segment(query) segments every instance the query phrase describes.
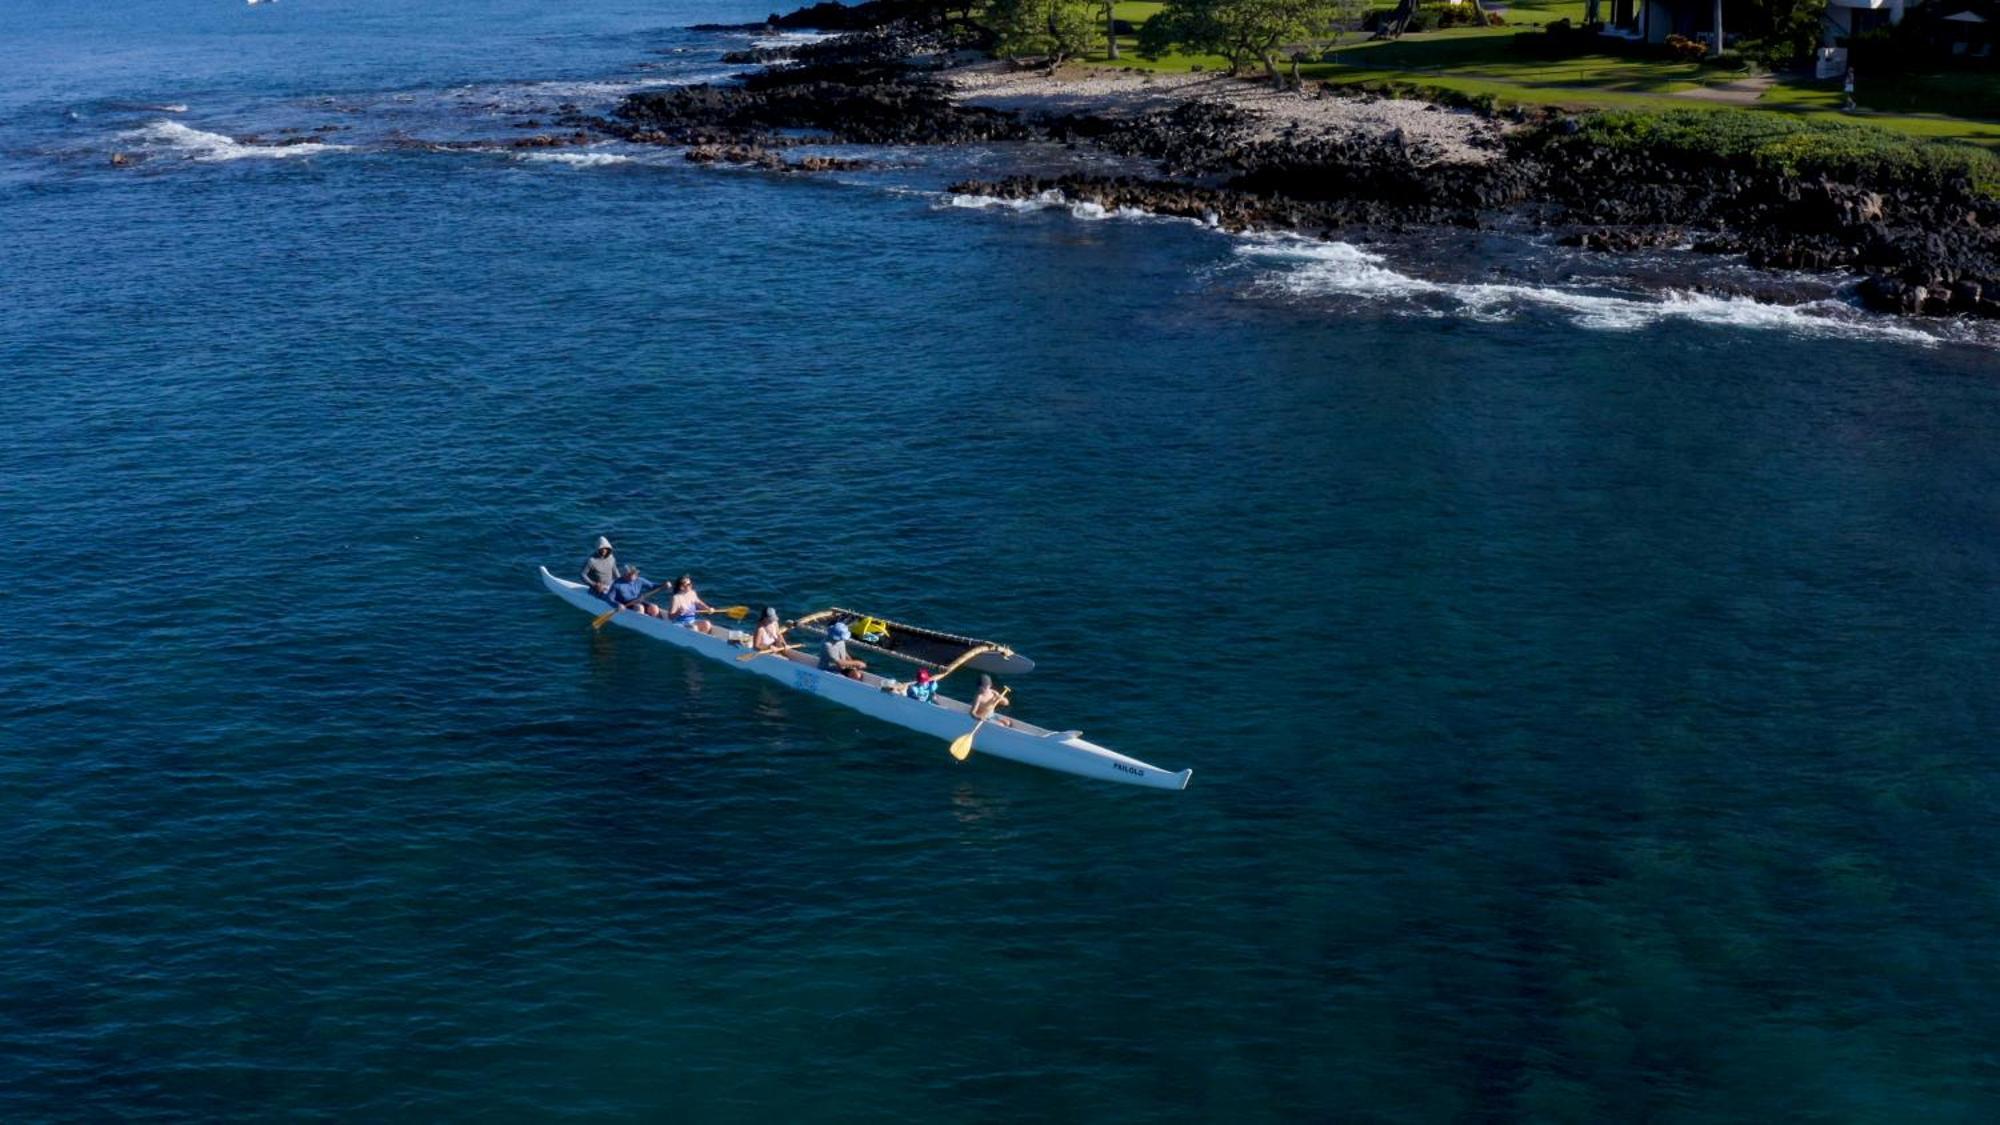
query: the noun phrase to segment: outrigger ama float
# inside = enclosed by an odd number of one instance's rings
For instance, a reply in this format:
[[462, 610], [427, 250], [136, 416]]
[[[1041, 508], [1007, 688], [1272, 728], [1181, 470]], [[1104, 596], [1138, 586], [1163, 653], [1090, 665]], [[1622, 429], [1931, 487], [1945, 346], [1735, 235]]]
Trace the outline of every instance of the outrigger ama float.
[[[609, 622], [908, 729], [952, 741], [971, 733], [973, 746], [981, 753], [1079, 776], [1171, 790], [1185, 789], [1193, 770], [1170, 772], [1083, 740], [1080, 730], [1051, 731], [1011, 718], [1011, 725], [975, 722], [966, 703], [940, 695], [928, 703], [884, 690], [891, 680], [868, 672], [858, 680], [818, 669], [816, 658], [796, 650], [750, 655], [748, 634], [722, 628], [708, 635], [633, 611], [612, 615]], [[821, 633], [836, 620], [856, 623], [850, 645], [884, 653], [913, 664], [947, 672], [960, 668], [1018, 674], [1034, 667], [1032, 662], [1002, 645], [908, 626], [834, 607], [800, 617], [791, 627]], [[567, 602], [597, 617], [607, 606], [583, 584], [559, 578], [543, 567], [540, 572], [543, 585]]]

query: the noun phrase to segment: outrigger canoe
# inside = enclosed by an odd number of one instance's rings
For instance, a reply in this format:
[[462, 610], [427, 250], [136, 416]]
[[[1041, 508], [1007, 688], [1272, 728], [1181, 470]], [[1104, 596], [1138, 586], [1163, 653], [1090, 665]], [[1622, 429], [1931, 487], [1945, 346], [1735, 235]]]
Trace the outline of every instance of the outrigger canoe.
[[[882, 720], [947, 741], [966, 734], [976, 726], [966, 703], [938, 695], [935, 702], [923, 702], [883, 690], [889, 679], [867, 672], [860, 681], [818, 669], [816, 657], [798, 651], [763, 654], [743, 662], [748, 634], [721, 628], [707, 635], [656, 617], [626, 611], [610, 618], [609, 624], [625, 628]], [[1185, 789], [1193, 770], [1170, 772], [1082, 739], [1080, 730], [1051, 731], [1012, 718], [1012, 726], [991, 722], [979, 727], [972, 743], [977, 753], [1090, 778], [1172, 790]], [[547, 589], [594, 617], [607, 608], [584, 584], [559, 578], [543, 567], [539, 573]], [[1027, 661], [998, 646], [935, 633], [929, 635], [981, 646], [962, 666], [977, 668], [979, 656]], [[864, 616], [836, 608], [807, 616], [802, 622]], [[890, 622], [889, 637], [897, 636], [897, 627]], [[927, 657], [940, 654], [927, 648]]]

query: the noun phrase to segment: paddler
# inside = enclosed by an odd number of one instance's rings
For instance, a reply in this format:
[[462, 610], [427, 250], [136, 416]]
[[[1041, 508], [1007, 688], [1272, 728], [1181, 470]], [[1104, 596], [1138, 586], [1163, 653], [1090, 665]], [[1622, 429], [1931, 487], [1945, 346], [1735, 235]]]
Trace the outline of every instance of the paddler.
[[847, 644], [852, 632], [846, 622], [836, 622], [828, 629], [819, 662], [819, 670], [834, 672], [859, 680], [867, 666], [865, 662], [848, 655]]
[[935, 702], [936, 684], [929, 668], [921, 668], [917, 671], [915, 679], [904, 687], [903, 694], [908, 698], [922, 702]]
[[1002, 692], [996, 690], [990, 676], [982, 673], [979, 678], [979, 687], [969, 710], [974, 719], [989, 720], [1003, 726], [1011, 726], [1011, 720], [996, 713], [998, 708], [1011, 705]]
[[775, 606], [767, 606], [763, 611], [753, 636], [752, 647], [755, 651], [768, 652], [789, 646]]
[[701, 600], [689, 575], [684, 574], [676, 580], [670, 606], [669, 616], [673, 623], [705, 634], [712, 632], [712, 626], [699, 615], [705, 612], [713, 612], [713, 608]]
[[600, 536], [591, 555], [587, 558], [582, 570], [582, 577], [596, 596], [610, 602], [609, 592], [611, 585], [617, 580], [619, 573], [612, 546], [608, 538]]
[[607, 598], [612, 604], [658, 618], [662, 612], [658, 606], [639, 600], [647, 593], [658, 588], [661, 584], [642, 578], [636, 566], [627, 566], [619, 579], [610, 586]]

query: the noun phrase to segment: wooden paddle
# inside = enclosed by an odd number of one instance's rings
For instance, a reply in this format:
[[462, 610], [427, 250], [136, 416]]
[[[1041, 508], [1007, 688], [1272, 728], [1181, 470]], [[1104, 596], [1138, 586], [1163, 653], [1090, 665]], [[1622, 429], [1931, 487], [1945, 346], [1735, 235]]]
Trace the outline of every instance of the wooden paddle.
[[787, 643], [773, 648], [763, 649], [754, 649], [735, 658], [738, 662], [747, 662], [761, 655], [794, 651], [794, 646]]
[[[948, 749], [952, 757], [960, 762], [966, 760], [970, 755], [974, 739], [980, 728], [997, 715], [999, 704], [996, 702], [993, 712], [979, 720], [971, 730], [953, 740]], [[1011, 691], [1011, 686], [1000, 691], [1000, 699], [1004, 701]]]

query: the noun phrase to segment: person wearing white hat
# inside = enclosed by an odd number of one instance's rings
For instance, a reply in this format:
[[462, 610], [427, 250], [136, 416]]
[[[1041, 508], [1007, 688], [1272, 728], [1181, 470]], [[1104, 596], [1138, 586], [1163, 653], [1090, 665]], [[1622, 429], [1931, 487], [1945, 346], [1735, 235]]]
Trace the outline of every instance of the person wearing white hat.
[[618, 578], [620, 573], [613, 551], [612, 545], [608, 538], [600, 536], [597, 540], [593, 552], [586, 560], [582, 569], [582, 577], [596, 596], [610, 601], [610, 587]]

